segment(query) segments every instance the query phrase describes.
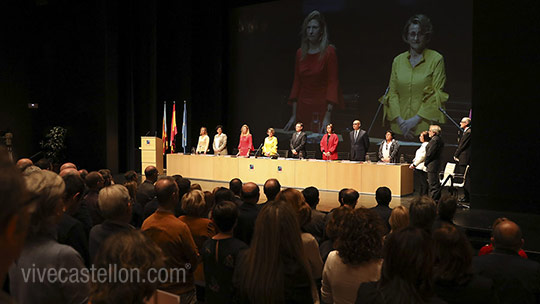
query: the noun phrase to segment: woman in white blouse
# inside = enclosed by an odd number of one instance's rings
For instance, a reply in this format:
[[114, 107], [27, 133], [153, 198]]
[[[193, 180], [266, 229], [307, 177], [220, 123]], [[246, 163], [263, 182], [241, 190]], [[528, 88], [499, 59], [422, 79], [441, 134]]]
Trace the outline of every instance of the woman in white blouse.
[[397, 140], [395, 140], [395, 135], [392, 130], [388, 130], [385, 135], [385, 140], [380, 144], [379, 153], [379, 157], [380, 161], [388, 163], [398, 163], [399, 159], [398, 160], [398, 155], [400, 146]]
[[427, 131], [423, 131], [419, 136], [419, 139], [422, 144], [421, 144], [420, 148], [416, 151], [415, 156], [409, 168], [414, 169], [414, 184], [415, 192], [419, 195], [428, 195], [427, 170], [424, 164], [426, 153], [426, 147], [430, 138]]
[[208, 136], [206, 127], [201, 127], [200, 132], [200, 134], [196, 151], [197, 154], [206, 154], [209, 149], [208, 150], [210, 141], [209, 136]]
[[217, 155], [226, 155], [228, 154], [227, 147], [227, 138], [226, 134], [223, 133], [223, 128], [220, 124], [216, 128], [217, 133], [214, 137], [213, 146], [214, 154]]

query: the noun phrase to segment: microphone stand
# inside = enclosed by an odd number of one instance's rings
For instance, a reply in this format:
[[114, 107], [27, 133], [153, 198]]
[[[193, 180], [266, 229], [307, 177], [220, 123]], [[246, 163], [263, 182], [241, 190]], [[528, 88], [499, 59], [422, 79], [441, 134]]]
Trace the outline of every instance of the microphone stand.
[[463, 130], [456, 121], [452, 119], [446, 111], [441, 107], [437, 108], [455, 125], [460, 131], [464, 131]]
[[[367, 132], [368, 135], [370, 135], [370, 132], [380, 111], [382, 106], [383, 106], [383, 103], [379, 103], [379, 105], [375, 115], [373, 118], [373, 119]], [[389, 85], [386, 89], [382, 99], [384, 101], [387, 95], [389, 90]]]
[[257, 155], [262, 147], [264, 143], [265, 142], [261, 143], [257, 150], [256, 151], [254, 157], [257, 158]]

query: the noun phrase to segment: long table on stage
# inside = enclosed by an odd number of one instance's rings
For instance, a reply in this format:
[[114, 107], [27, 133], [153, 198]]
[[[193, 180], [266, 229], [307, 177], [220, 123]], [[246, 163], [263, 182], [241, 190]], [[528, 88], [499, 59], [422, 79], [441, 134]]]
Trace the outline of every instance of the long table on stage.
[[353, 188], [364, 194], [374, 194], [379, 186], [385, 186], [390, 188], [394, 196], [403, 196], [413, 192], [413, 171], [405, 164], [360, 163], [356, 162], [311, 160], [255, 158], [242, 158], [223, 156], [201, 155], [167, 154], [167, 176], [179, 174], [187, 178], [215, 181], [227, 182], [234, 178], [239, 178], [244, 182], [248, 181], [262, 184], [269, 178], [277, 178], [283, 187], [305, 188], [310, 186], [314, 186], [321, 190], [339, 190], [343, 188]]

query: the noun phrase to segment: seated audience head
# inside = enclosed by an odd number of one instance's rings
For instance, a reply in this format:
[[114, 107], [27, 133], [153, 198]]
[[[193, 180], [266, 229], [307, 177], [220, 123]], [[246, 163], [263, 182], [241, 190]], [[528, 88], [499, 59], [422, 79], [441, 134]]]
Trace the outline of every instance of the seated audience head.
[[312, 186], [305, 188], [302, 192], [302, 193], [307, 204], [313, 209], [315, 209], [319, 202], [319, 192], [317, 188]]
[[305, 201], [305, 199], [301, 192], [296, 189], [292, 188], [288, 188], [283, 190], [277, 195], [276, 200], [284, 201], [291, 205], [291, 206], [295, 211], [297, 213], [300, 226], [302, 227], [310, 222], [311, 216], [311, 208]]
[[235, 194], [233, 195], [239, 196], [241, 195], [242, 187], [242, 182], [241, 180], [237, 178], [233, 178], [229, 183], [229, 189]]
[[63, 179], [65, 184], [64, 207], [64, 212], [70, 215], [75, 214], [79, 208], [79, 203], [84, 193], [85, 189], [85, 185], [83, 179], [79, 175], [75, 174], [70, 174], [63, 176]]
[[133, 171], [135, 170], [129, 170], [131, 171], [127, 171], [124, 175], [126, 182], [135, 181], [137, 184], [139, 178], [137, 172]]
[[383, 241], [383, 237], [385, 229], [383, 222], [378, 214], [372, 210], [364, 208], [358, 208], [346, 213], [344, 218], [339, 228], [338, 237], [335, 245], [339, 255], [344, 264], [357, 265], [362, 263], [380, 259], [382, 254]]
[[445, 221], [452, 222], [457, 208], [457, 200], [455, 196], [449, 195], [444, 195], [439, 201], [439, 203], [437, 207], [438, 211], [438, 215], [441, 220]]
[[277, 200], [266, 204], [257, 217], [254, 233], [250, 248], [246, 252], [246, 257], [239, 265], [238, 269], [239, 275], [239, 293], [241, 298], [245, 298], [251, 303], [285, 303], [284, 294], [284, 284], [286, 268], [284, 261], [301, 266], [301, 270], [296, 273], [296, 279], [312, 282], [310, 268], [305, 257], [301, 235], [300, 226], [298, 222], [296, 213], [289, 203]]
[[429, 233], [424, 229], [413, 227], [407, 227], [387, 235], [383, 249], [383, 263], [379, 285], [388, 299], [407, 299], [408, 303], [426, 303], [432, 295], [433, 253], [433, 247]]
[[104, 187], [104, 180], [102, 176], [99, 172], [95, 171], [91, 171], [86, 177], [85, 182], [88, 188], [93, 191], [98, 191], [102, 188]]
[[389, 223], [391, 228], [391, 232], [393, 232], [404, 228], [408, 226], [409, 226], [409, 210], [405, 207], [401, 205], [397, 206], [393, 209], [389, 218]]
[[196, 183], [192, 184], [191, 183], [190, 190], [197, 190], [202, 191], [202, 188], [200, 184]]
[[16, 166], [17, 164], [17, 168], [22, 172], [27, 168], [33, 165], [33, 161], [28, 158], [22, 158], [18, 160]]
[[86, 176], [90, 173], [85, 169], [80, 169], [79, 172], [80, 175], [83, 180], [85, 180]]
[[161, 249], [157, 246], [155, 242], [146, 236], [140, 231], [136, 230], [117, 232], [107, 238], [96, 255], [94, 266], [98, 269], [109, 269], [110, 265], [117, 265], [118, 269], [127, 269], [130, 271], [137, 270], [137, 274], [140, 275], [140, 279], [126, 282], [122, 282], [118, 280], [106, 280], [106, 282], [99, 282], [99, 280], [91, 284], [90, 299], [90, 303], [95, 304], [124, 303], [144, 304], [156, 291], [158, 286], [157, 282], [151, 283], [155, 278], [146, 277], [152, 273], [150, 269], [158, 270], [165, 266], [164, 258]]
[[33, 172], [43, 170], [38, 167], [34, 165], [32, 165], [28, 167], [22, 172], [23, 177], [24, 176], [31, 174]]
[[148, 182], [154, 183], [157, 181], [159, 173], [156, 167], [154, 166], [147, 166], [144, 172], [146, 180], [150, 181]]
[[434, 275], [435, 280], [439, 280], [453, 282], [460, 285], [465, 282], [470, 278], [473, 252], [469, 241], [463, 232], [462, 232], [453, 225], [444, 223], [440, 229], [433, 231], [434, 256], [435, 260]]
[[376, 200], [378, 204], [378, 205], [389, 206], [390, 201], [391, 203], [392, 195], [391, 190], [387, 187], [379, 187], [376, 191]]
[[30, 200], [25, 188], [25, 183], [21, 174], [19, 164], [16, 167], [11, 161], [6, 150], [0, 147], [0, 245], [0, 277], [0, 285], [3, 285], [4, 279], [12, 262], [18, 257], [23, 247], [29, 225], [32, 209], [34, 204]]
[[522, 237], [522, 233], [520, 227], [516, 223], [512, 221], [507, 219], [502, 221], [496, 225], [493, 229], [493, 233], [492, 242], [495, 249], [500, 249], [511, 250], [517, 252], [521, 249], [524, 243], [524, 239]]
[[203, 193], [206, 204], [205, 205], [206, 207], [204, 217], [208, 217], [209, 214], [213, 208], [215, 204], [215, 197], [213, 193], [209, 191], [204, 191]]
[[220, 187], [219, 189], [215, 191], [215, 202], [216, 204], [220, 202], [227, 201], [233, 201], [234, 199], [234, 194], [231, 190], [224, 187]]
[[32, 215], [29, 233], [31, 237], [52, 233], [52, 231], [58, 222], [63, 213], [63, 200], [65, 193], [65, 184], [62, 178], [57, 174], [48, 170], [41, 170], [32, 173], [24, 177], [27, 190], [36, 203], [36, 210]]
[[104, 180], [104, 187], [110, 186], [110, 185], [114, 184], [114, 182], [111, 171], [108, 169], [100, 169], [98, 172], [101, 174]]
[[154, 187], [159, 206], [165, 209], [169, 210], [173, 210], [179, 200], [179, 189], [175, 181], [172, 177], [167, 176], [157, 181]]
[[260, 193], [259, 186], [252, 182], [248, 182], [243, 185], [241, 189], [241, 197], [243, 202], [246, 203], [255, 205], [259, 201]]
[[122, 185], [111, 185], [100, 190], [98, 200], [98, 204], [102, 214], [105, 219], [110, 220], [119, 221], [128, 223], [131, 219], [132, 212], [131, 199], [128, 189]]
[[349, 188], [344, 188], [340, 190], [338, 194], [338, 201], [340, 204], [340, 206], [343, 206], [343, 197], [345, 193], [348, 189]]
[[409, 220], [411, 226], [424, 229], [430, 232], [436, 217], [436, 206], [434, 200], [427, 196], [414, 197], [409, 208]]
[[62, 164], [60, 168], [60, 172], [66, 169], [71, 168], [77, 170], [77, 168], [75, 164], [70, 162], [65, 162], [67, 163]]
[[265, 196], [267, 197], [267, 201], [273, 201], [281, 189], [281, 185], [277, 179], [271, 178], [273, 179], [268, 179], [265, 183], [263, 188]]
[[333, 212], [329, 214], [330, 218], [326, 226], [326, 234], [328, 238], [335, 241], [338, 237], [340, 232], [340, 228], [344, 221], [346, 217], [346, 215], [352, 211], [349, 207], [341, 206], [333, 211]]
[[131, 199], [132, 205], [136, 200], [136, 195], [138, 187], [138, 183], [135, 181], [129, 181], [124, 184], [124, 185], [127, 189], [129, 193]]
[[41, 169], [44, 170], [48, 170], [52, 171], [53, 167], [51, 161], [45, 158], [43, 158], [37, 161], [35, 165]]
[[355, 208], [359, 198], [359, 194], [356, 190], [352, 189], [348, 189], [344, 192], [343, 197], [343, 205], [346, 206], [351, 207], [349, 208], [354, 209]]
[[181, 200], [182, 208], [187, 216], [196, 217], [204, 217], [206, 212], [206, 203], [204, 197], [204, 193], [199, 190], [193, 190], [185, 194], [184, 194]]
[[191, 182], [189, 179], [185, 178], [181, 178], [175, 180], [177, 184], [179, 191], [179, 199], [181, 200], [184, 194], [188, 193], [191, 189]]
[[238, 216], [238, 209], [235, 203], [228, 201], [223, 201], [216, 204], [213, 209], [211, 218], [214, 223], [218, 229], [222, 233], [231, 233], [236, 225]]

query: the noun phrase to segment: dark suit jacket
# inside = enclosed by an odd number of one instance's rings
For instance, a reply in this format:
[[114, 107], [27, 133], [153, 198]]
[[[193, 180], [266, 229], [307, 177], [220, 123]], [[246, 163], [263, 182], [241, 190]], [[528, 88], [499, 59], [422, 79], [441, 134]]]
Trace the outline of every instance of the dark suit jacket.
[[365, 161], [365, 157], [367, 152], [369, 148], [369, 138], [367, 132], [361, 129], [360, 128], [356, 141], [354, 137], [355, 130], [350, 132], [351, 150], [350, 159], [354, 161]]
[[84, 225], [78, 220], [68, 214], [64, 213], [61, 218], [57, 226], [57, 239], [59, 243], [70, 246], [78, 252], [84, 260], [86, 266], [89, 267], [90, 265], [89, 253], [88, 244], [88, 237], [85, 230]]
[[155, 197], [155, 192], [154, 185], [151, 181], [145, 180], [138, 188], [137, 190], [136, 197], [137, 202], [143, 207]]
[[102, 224], [97, 225], [93, 227], [90, 233], [89, 246], [90, 257], [92, 261], [93, 261], [101, 246], [108, 237], [116, 233], [123, 231], [129, 231], [135, 229], [130, 224], [124, 223], [109, 220], [105, 220]]
[[501, 303], [540, 303], [540, 263], [520, 257], [517, 252], [509, 250], [500, 249], [496, 249], [489, 255], [478, 256], [473, 258], [473, 269], [479, 274], [485, 277], [491, 278], [494, 282], [495, 287]]
[[434, 173], [439, 172], [440, 168], [441, 156], [444, 146], [444, 143], [439, 135], [435, 135], [431, 139], [426, 147], [426, 156], [424, 162], [428, 172]]
[[378, 205], [370, 209], [373, 210], [380, 216], [384, 223], [386, 228], [389, 229], [386, 231], [390, 231], [391, 228], [389, 223], [388, 221], [391, 214], [392, 210], [390, 207], [383, 205], [379, 205], [378, 203]]
[[259, 209], [256, 204], [244, 203], [238, 208], [239, 213], [237, 223], [237, 225], [234, 230], [234, 237], [250, 245], [254, 230], [255, 222], [259, 212]]
[[471, 152], [471, 128], [469, 127], [462, 135], [457, 148], [455, 152], [454, 156], [459, 159], [458, 165], [462, 165], [465, 166], [470, 164]]
[[[390, 146], [389, 152], [390, 156], [390, 163], [398, 163], [399, 161], [399, 154], [398, 156], [400, 146], [397, 140], [393, 140], [393, 141]], [[383, 156], [383, 149], [385, 141], [383, 140], [380, 145], [379, 150], [379, 159], [382, 160]]]
[[307, 136], [305, 132], [294, 132], [291, 138], [290, 143], [290, 150], [296, 150], [299, 154], [300, 155], [305, 158], [306, 156], [306, 151], [305, 147], [307, 139]]
[[302, 228], [303, 231], [311, 234], [317, 241], [320, 245], [322, 243], [324, 236], [326, 222], [325, 221], [326, 214], [322, 212], [315, 209], [312, 209], [310, 221], [305, 225]]

